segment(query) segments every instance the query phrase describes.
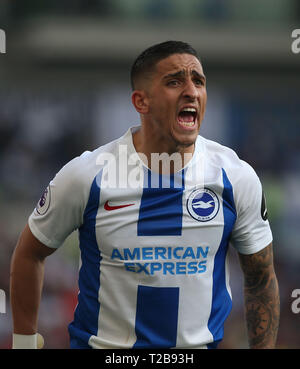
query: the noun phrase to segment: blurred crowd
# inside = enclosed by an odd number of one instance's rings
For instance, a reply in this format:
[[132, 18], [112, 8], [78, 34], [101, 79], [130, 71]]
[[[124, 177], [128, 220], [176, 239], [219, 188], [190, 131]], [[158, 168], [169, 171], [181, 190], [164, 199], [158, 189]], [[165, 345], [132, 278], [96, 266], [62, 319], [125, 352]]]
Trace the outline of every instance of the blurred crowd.
[[8, 0], [3, 0], [3, 9], [14, 17], [17, 16], [21, 18], [31, 17], [38, 14], [57, 15], [75, 15], [82, 14], [95, 16], [129, 18], [133, 19], [138, 17], [142, 19], [148, 18], [153, 19], [162, 19], [168, 21], [176, 19], [187, 19], [212, 22], [229, 21], [261, 21], [265, 22], [284, 21], [293, 19], [300, 14], [299, 2], [296, 0], [265, 0], [262, 2], [258, 0], [243, 2], [239, 0], [189, 0], [186, 2], [179, 0], [132, 0], [128, 1], [118, 0], [53, 0], [50, 2], [39, 2], [35, 0], [28, 0], [21, 2], [12, 2]]

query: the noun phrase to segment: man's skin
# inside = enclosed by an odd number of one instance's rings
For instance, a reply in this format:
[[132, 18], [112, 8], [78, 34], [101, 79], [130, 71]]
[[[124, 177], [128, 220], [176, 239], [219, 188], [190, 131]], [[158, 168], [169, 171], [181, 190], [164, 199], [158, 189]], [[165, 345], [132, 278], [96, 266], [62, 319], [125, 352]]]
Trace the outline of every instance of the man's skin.
[[17, 334], [31, 335], [37, 333], [38, 323], [38, 312], [42, 289], [44, 274], [44, 262], [46, 257], [52, 254], [55, 250], [46, 246], [34, 237], [27, 224], [19, 239], [12, 258], [10, 277], [10, 297], [13, 319], [13, 332]]
[[280, 310], [280, 305], [278, 284], [273, 265], [273, 254], [272, 243], [265, 248], [255, 254], [247, 255], [243, 255], [239, 254], [240, 263], [244, 274], [244, 285], [245, 307], [249, 346], [252, 348], [275, 348], [279, 322]]
[[[135, 108], [140, 115], [142, 124], [141, 129], [134, 135], [133, 139], [136, 151], [145, 154], [149, 163], [151, 153], [161, 153], [165, 152], [169, 154], [177, 152], [181, 153], [182, 155], [194, 152], [195, 144], [205, 112], [207, 96], [206, 89], [206, 81], [201, 64], [197, 58], [192, 55], [186, 54], [174, 54], [158, 62], [150, 78], [147, 77], [137, 82], [136, 90], [132, 94], [132, 102]], [[197, 111], [197, 116], [193, 127], [185, 127], [179, 124], [178, 119], [178, 114], [183, 107], [194, 107]]]
[[[195, 144], [205, 112], [207, 96], [206, 89], [206, 81], [202, 66], [197, 58], [189, 54], [173, 54], [157, 63], [153, 71], [135, 82], [135, 89], [132, 94], [132, 102], [141, 118], [141, 129], [134, 134], [133, 142], [137, 152], [144, 154], [151, 164], [151, 153], [161, 153], [165, 152], [169, 154], [179, 152], [184, 160], [184, 154], [190, 154], [190, 159], [194, 151]], [[279, 321], [279, 297], [278, 286], [273, 264], [272, 243], [262, 250], [254, 254], [248, 255], [239, 254], [241, 266], [244, 274], [245, 284], [244, 290], [246, 318], [250, 348], [275, 348]], [[21, 334], [33, 334], [37, 332], [38, 311], [42, 288], [45, 258], [56, 251], [44, 245], [35, 238], [27, 225], [21, 235], [12, 258], [11, 271], [11, 289], [10, 293], [13, 317], [14, 333]], [[178, 119], [178, 114], [183, 107], [192, 107], [197, 110], [195, 124], [188, 126], [181, 124]], [[187, 165], [186, 161], [182, 160], [182, 166]]]

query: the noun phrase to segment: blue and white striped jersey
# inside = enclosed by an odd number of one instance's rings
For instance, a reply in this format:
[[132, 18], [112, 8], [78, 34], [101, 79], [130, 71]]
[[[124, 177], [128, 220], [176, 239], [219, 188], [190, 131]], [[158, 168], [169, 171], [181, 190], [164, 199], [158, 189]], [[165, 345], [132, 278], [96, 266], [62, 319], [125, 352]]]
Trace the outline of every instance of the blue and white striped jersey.
[[268, 221], [261, 213], [262, 196], [262, 186], [254, 170], [230, 149], [198, 135], [192, 160], [182, 169], [170, 176], [152, 173], [136, 153], [131, 135], [138, 126], [128, 130], [124, 136], [91, 152], [86, 152], [65, 165], [50, 183], [29, 220], [30, 229], [37, 239], [52, 249], [59, 247], [73, 230], [78, 229], [81, 255], [79, 277], [79, 294], [73, 322], [69, 326], [71, 348], [192, 348], [215, 347], [223, 336], [223, 326], [232, 306], [227, 257], [229, 243], [241, 254], [255, 253], [268, 245], [273, 240]]

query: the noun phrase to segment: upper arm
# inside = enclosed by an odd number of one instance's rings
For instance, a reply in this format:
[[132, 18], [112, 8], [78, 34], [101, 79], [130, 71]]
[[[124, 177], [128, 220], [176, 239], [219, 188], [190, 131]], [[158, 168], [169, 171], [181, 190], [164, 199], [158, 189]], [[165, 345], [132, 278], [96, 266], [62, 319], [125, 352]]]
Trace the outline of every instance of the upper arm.
[[253, 288], [253, 289], [257, 287], [267, 283], [269, 279], [269, 276], [274, 274], [273, 255], [273, 247], [271, 242], [270, 244], [261, 250], [253, 254], [249, 254], [247, 255], [239, 253], [239, 258], [241, 267], [244, 274], [245, 282], [245, 287]]
[[14, 254], [19, 256], [28, 257], [38, 260], [42, 260], [53, 253], [57, 249], [51, 248], [45, 245], [36, 238], [32, 233], [27, 223], [24, 229], [19, 238]]

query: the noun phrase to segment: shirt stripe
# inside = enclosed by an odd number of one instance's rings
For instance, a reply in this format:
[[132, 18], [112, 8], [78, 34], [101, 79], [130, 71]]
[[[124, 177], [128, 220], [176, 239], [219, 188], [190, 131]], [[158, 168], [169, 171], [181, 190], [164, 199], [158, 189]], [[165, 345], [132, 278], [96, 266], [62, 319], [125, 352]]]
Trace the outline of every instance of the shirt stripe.
[[147, 169], [144, 176], [146, 179], [144, 182], [144, 187], [141, 202], [138, 222], [137, 227], [137, 232], [138, 236], [180, 236], [182, 233], [182, 199], [184, 188], [184, 170], [175, 175], [165, 176], [154, 173]]
[[79, 287], [78, 304], [75, 311], [74, 320], [69, 326], [70, 342], [72, 348], [91, 348], [88, 344], [91, 335], [97, 335], [98, 329], [98, 319], [100, 304], [98, 299], [100, 286], [100, 270], [101, 254], [97, 243], [96, 234], [96, 218], [98, 211], [100, 200], [100, 188], [99, 183], [101, 182], [102, 170], [95, 178], [91, 186], [89, 198], [84, 214], [84, 221], [79, 230], [79, 235], [82, 265], [79, 274]]
[[137, 340], [133, 348], [170, 348], [176, 346], [178, 317], [179, 295], [179, 287], [151, 287], [139, 285], [137, 295], [137, 305], [135, 329], [137, 338]]
[[208, 348], [216, 348], [218, 344], [223, 337], [224, 331], [224, 323], [232, 308], [232, 301], [226, 286], [225, 263], [229, 239], [231, 233], [236, 219], [236, 211], [234, 202], [232, 185], [231, 184], [224, 169], [222, 169], [223, 181], [224, 186], [222, 195], [223, 201], [224, 227], [220, 245], [214, 259], [213, 281], [212, 302], [211, 313], [208, 322], [208, 328], [213, 336], [214, 342], [208, 344]]

